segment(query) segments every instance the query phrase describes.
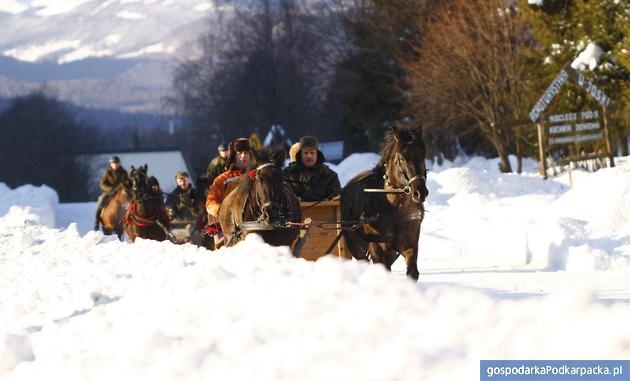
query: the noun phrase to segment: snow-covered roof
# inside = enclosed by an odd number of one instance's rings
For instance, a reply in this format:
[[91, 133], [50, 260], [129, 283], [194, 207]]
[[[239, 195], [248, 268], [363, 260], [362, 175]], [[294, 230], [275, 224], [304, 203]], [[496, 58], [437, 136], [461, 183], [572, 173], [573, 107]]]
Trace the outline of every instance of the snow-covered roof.
[[138, 167], [147, 164], [149, 175], [155, 176], [158, 180], [163, 191], [169, 193], [176, 187], [175, 178], [175, 173], [179, 171], [185, 171], [191, 173], [181, 150], [167, 150], [165, 151], [118, 152], [112, 152], [89, 155], [88, 161], [93, 185], [90, 189], [90, 195], [100, 194], [98, 184], [103, 173], [107, 167], [109, 158], [115, 155], [121, 159], [122, 166], [129, 171], [132, 165]]

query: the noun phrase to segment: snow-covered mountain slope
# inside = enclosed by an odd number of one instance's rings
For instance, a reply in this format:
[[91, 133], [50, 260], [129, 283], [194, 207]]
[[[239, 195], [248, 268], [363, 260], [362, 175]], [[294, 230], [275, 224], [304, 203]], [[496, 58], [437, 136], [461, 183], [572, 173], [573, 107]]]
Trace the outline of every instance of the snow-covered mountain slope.
[[173, 65], [177, 62], [195, 55], [198, 37], [209, 31], [219, 18], [231, 12], [232, 7], [213, 0], [0, 0], [0, 97], [9, 98], [26, 94], [41, 88], [43, 83], [62, 100], [72, 102], [84, 107], [110, 109], [126, 112], [162, 113], [163, 98], [169, 94]]
[[213, 16], [228, 10], [228, 7], [216, 7], [211, 1], [197, 0], [106, 0], [74, 0], [70, 1], [38, 0], [25, 1], [7, 0], [0, 0], [0, 21], [3, 31], [0, 35], [0, 54], [23, 61], [34, 62], [43, 60], [64, 63], [80, 60], [90, 57], [136, 58], [141, 57], [161, 58], [177, 56], [189, 52], [191, 44], [204, 29]]

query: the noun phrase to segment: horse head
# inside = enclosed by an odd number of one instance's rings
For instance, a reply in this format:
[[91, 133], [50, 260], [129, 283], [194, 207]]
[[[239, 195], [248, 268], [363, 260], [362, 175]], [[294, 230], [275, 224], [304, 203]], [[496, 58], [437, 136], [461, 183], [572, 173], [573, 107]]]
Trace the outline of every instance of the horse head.
[[147, 201], [151, 196], [151, 191], [149, 183], [147, 174], [148, 166], [146, 165], [136, 168], [132, 164], [131, 168], [130, 177], [131, 189], [134, 200], [142, 200]]
[[414, 203], [419, 204], [423, 203], [429, 192], [426, 186], [426, 165], [425, 161], [426, 153], [426, 148], [423, 139], [423, 135], [422, 126], [418, 123], [406, 121], [404, 122], [394, 122], [388, 132], [387, 136], [390, 147], [390, 153], [387, 162], [387, 176], [389, 181], [392, 186], [402, 189], [406, 195], [409, 195]]
[[283, 181], [283, 173], [282, 168], [285, 158], [285, 153], [284, 148], [276, 149], [267, 148], [256, 152], [256, 161], [258, 165], [250, 176], [252, 183], [252, 187], [253, 197], [251, 201], [255, 203], [260, 211], [259, 221], [278, 221], [287, 218], [287, 208], [284, 195], [286, 188]]

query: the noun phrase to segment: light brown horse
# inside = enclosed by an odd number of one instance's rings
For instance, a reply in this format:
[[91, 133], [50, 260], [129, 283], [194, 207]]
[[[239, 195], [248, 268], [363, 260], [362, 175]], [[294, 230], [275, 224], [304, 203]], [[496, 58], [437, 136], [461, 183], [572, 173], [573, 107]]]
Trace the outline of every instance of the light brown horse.
[[131, 203], [132, 197], [129, 183], [125, 182], [118, 185], [113, 196], [101, 212], [100, 220], [104, 234], [109, 235], [115, 233], [121, 241], [124, 230], [124, 223], [125, 215]]
[[383, 264], [391, 272], [391, 266], [400, 255], [404, 256], [407, 267], [406, 275], [417, 281], [419, 274], [417, 265], [418, 253], [418, 243], [421, 223], [424, 216], [423, 204], [428, 194], [426, 183], [425, 147], [422, 137], [422, 127], [409, 122], [400, 122], [394, 124], [386, 136], [386, 142], [382, 152], [381, 159], [375, 168], [355, 176], [345, 187], [342, 193], [340, 204], [344, 236], [347, 248], [354, 258]]
[[292, 246], [299, 234], [299, 227], [288, 224], [301, 222], [301, 213], [299, 200], [289, 185], [284, 181], [282, 167], [285, 157], [284, 149], [275, 150], [267, 149], [256, 153], [256, 157], [258, 166], [254, 170], [243, 176], [236, 182], [237, 186], [226, 196], [222, 202], [219, 214], [220, 223], [228, 246], [234, 245], [249, 233], [258, 233], [266, 243], [275, 246]]
[[137, 237], [162, 241], [166, 239], [169, 225], [169, 221], [164, 208], [161, 196], [153, 192], [147, 176], [147, 164], [138, 168], [131, 167], [130, 179], [132, 184], [131, 188], [132, 198], [131, 204], [125, 218], [126, 226], [126, 231], [131, 242], [134, 242]]

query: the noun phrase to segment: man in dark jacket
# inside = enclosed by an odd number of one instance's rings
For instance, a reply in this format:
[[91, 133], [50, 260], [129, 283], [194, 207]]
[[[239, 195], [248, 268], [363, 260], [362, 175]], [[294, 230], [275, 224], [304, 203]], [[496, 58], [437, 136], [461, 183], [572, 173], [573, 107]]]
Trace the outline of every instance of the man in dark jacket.
[[98, 198], [96, 210], [94, 230], [98, 231], [100, 228], [100, 217], [102, 209], [106, 206], [108, 202], [115, 193], [118, 186], [125, 181], [129, 181], [128, 173], [122, 166], [118, 156], [113, 156], [109, 161], [109, 166], [102, 176], [99, 186], [103, 192]]
[[175, 219], [185, 221], [191, 221], [196, 219], [197, 214], [196, 193], [189, 181], [189, 176], [187, 172], [177, 172], [176, 179], [177, 187], [167, 196], [166, 206], [167, 214], [171, 220]]
[[207, 168], [207, 173], [206, 171], [207, 179], [207, 183], [211, 185], [216, 177], [222, 173], [227, 170], [227, 163], [228, 153], [226, 148], [224, 144], [220, 144], [218, 147], [218, 155], [211, 160]]
[[285, 179], [293, 188], [297, 196], [303, 201], [317, 201], [331, 199], [340, 193], [341, 187], [337, 174], [324, 164], [325, 158], [323, 154], [319, 149], [319, 143], [317, 138], [312, 136], [305, 136], [300, 139], [300, 149], [297, 153], [295, 162], [291, 163], [284, 171]]

